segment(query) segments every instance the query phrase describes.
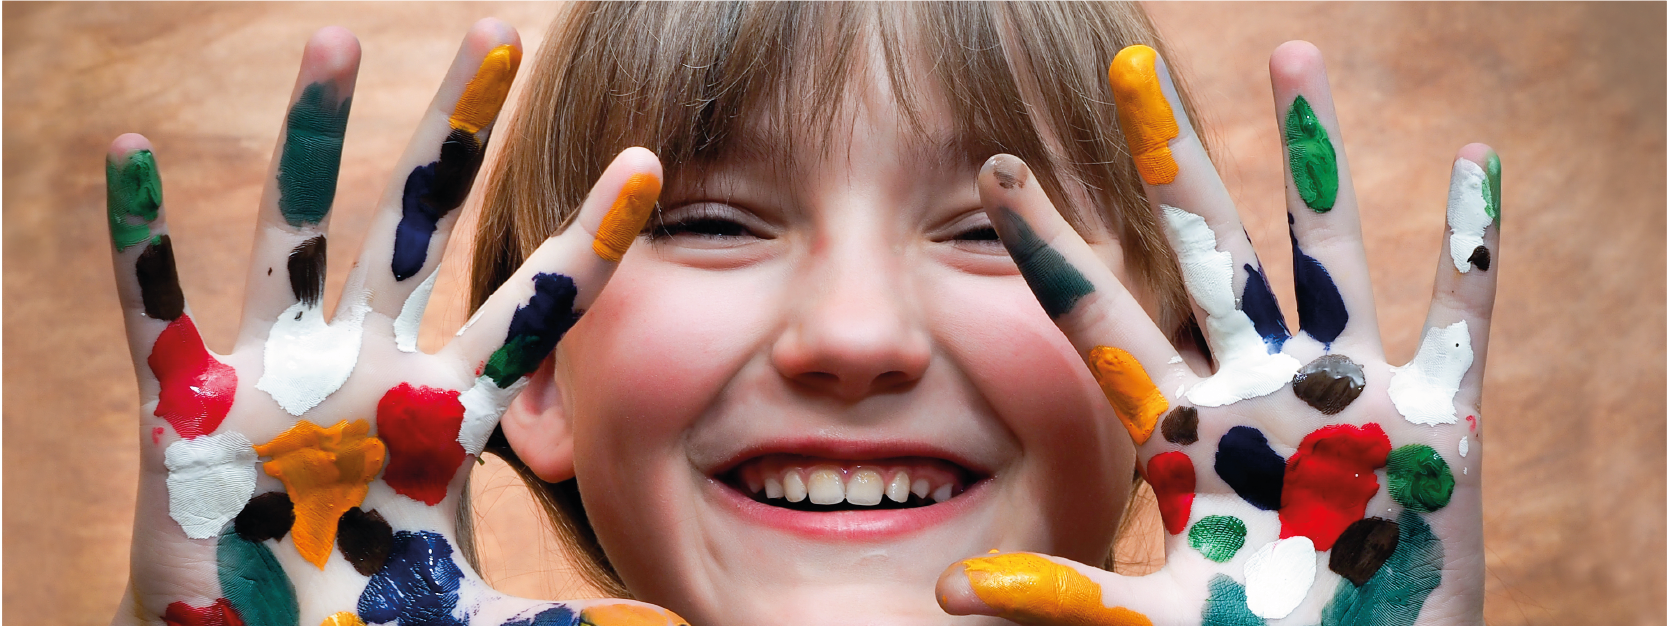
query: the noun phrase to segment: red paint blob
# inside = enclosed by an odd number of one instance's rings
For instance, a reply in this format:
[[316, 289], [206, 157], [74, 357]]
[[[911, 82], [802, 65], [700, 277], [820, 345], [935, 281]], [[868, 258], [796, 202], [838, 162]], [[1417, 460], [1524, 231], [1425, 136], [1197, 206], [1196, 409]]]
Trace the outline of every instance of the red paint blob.
[[189, 316], [182, 315], [167, 326], [157, 338], [147, 362], [160, 383], [160, 396], [154, 414], [166, 420], [180, 436], [188, 439], [214, 432], [223, 421], [232, 405], [237, 385], [237, 375], [232, 367], [216, 360], [206, 349], [196, 327]]
[[1360, 427], [1345, 425], [1328, 426], [1312, 432], [1303, 439], [1297, 451], [1287, 461], [1282, 494], [1280, 538], [1303, 536], [1310, 538], [1318, 551], [1329, 550], [1342, 532], [1352, 523], [1362, 518], [1368, 502], [1380, 488], [1373, 470], [1385, 466], [1391, 447], [1387, 436], [1377, 424], [1370, 423]]
[[1468, 415], [1466, 419], [1469, 425], [1470, 432], [1475, 432], [1477, 427], [1476, 419], [1476, 415]]
[[160, 441], [161, 437], [164, 433], [164, 429], [161, 427], [155, 427], [152, 431], [151, 436], [154, 445], [160, 445]]
[[1170, 534], [1179, 534], [1186, 526], [1195, 496], [1196, 475], [1192, 461], [1184, 452], [1172, 451], [1156, 455], [1147, 463], [1146, 479], [1153, 488], [1166, 531]]
[[463, 419], [464, 408], [458, 398], [460, 392], [403, 383], [386, 393], [379, 403], [377, 411], [377, 436], [387, 445], [389, 460], [382, 479], [398, 493], [433, 506], [445, 497], [448, 485], [467, 454], [456, 439]]
[[173, 602], [167, 606], [163, 619], [168, 626], [243, 626], [244, 622], [233, 606], [225, 598], [215, 600], [213, 604], [203, 607], [193, 607], [183, 602]]

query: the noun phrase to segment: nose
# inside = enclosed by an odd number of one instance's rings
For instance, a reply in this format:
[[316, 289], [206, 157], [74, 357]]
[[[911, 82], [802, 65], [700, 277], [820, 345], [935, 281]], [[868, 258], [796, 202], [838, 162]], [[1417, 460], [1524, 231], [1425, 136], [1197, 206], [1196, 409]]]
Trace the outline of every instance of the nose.
[[821, 263], [814, 261], [790, 297], [790, 315], [781, 334], [771, 348], [771, 361], [779, 373], [802, 391], [821, 394], [846, 402], [856, 402], [870, 396], [907, 390], [923, 377], [933, 357], [932, 345], [898, 254], [882, 246], [865, 246], [825, 255]]

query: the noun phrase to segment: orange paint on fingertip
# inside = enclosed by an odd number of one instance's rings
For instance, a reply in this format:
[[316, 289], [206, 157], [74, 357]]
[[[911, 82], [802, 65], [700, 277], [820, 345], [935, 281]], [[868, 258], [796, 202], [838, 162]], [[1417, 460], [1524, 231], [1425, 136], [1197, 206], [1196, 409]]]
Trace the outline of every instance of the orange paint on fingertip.
[[619, 262], [646, 223], [654, 207], [661, 189], [661, 182], [658, 177], [647, 173], [637, 173], [628, 179], [600, 225], [593, 241], [593, 250], [600, 257], [611, 262]]
[[363, 502], [370, 482], [382, 468], [386, 455], [386, 447], [380, 440], [369, 435], [370, 424], [367, 420], [341, 421], [327, 429], [303, 420], [266, 444], [253, 446], [259, 456], [272, 459], [262, 465], [266, 473], [282, 481], [294, 504], [295, 520], [291, 533], [298, 552], [309, 562], [322, 569], [334, 546], [338, 521], [342, 514]]
[[1136, 358], [1128, 352], [1114, 347], [1098, 346], [1090, 351], [1090, 364], [1096, 379], [1121, 422], [1125, 425], [1136, 445], [1142, 445], [1149, 439], [1160, 418], [1169, 408], [1168, 402]]
[[475, 75], [465, 87], [449, 120], [452, 128], [478, 134], [481, 129], [492, 123], [501, 109], [512, 83], [521, 59], [521, 50], [513, 45], [505, 44], [496, 47], [487, 53]]
[[320, 626], [366, 626], [366, 623], [353, 613], [346, 611], [341, 611], [326, 617], [320, 624]]
[[1126, 608], [1105, 606], [1101, 586], [1072, 568], [1028, 552], [970, 558], [961, 563], [974, 593], [988, 606], [998, 611], [1000, 617], [1020, 623], [1054, 626], [1152, 626], [1152, 621], [1143, 614]]
[[589, 626], [687, 626], [687, 622], [676, 614], [668, 610], [649, 606], [626, 604], [612, 604], [586, 608], [580, 612], [580, 623]]
[[1113, 91], [1119, 123], [1143, 180], [1150, 184], [1167, 184], [1173, 182], [1178, 172], [1178, 167], [1168, 143], [1179, 136], [1179, 127], [1169, 102], [1164, 95], [1156, 66], [1158, 55], [1153, 48], [1143, 45], [1133, 45], [1120, 51], [1109, 68], [1109, 77]]

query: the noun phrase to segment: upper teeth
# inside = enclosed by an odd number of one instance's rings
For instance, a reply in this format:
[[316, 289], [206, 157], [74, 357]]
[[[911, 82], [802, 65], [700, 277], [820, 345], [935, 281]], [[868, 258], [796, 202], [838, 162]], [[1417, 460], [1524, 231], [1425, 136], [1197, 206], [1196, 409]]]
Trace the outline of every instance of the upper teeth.
[[936, 502], [944, 501], [953, 497], [958, 489], [954, 481], [935, 476], [931, 481], [926, 477], [917, 477], [912, 480], [908, 469], [891, 470], [889, 481], [878, 468], [859, 467], [846, 473], [837, 468], [820, 466], [810, 468], [788, 467], [775, 472], [762, 473], [750, 471], [744, 473], [743, 481], [747, 489], [756, 495], [762, 491], [766, 499], [784, 498], [790, 502], [802, 502], [808, 498], [812, 504], [831, 505], [843, 502], [861, 506], [879, 505], [885, 497], [901, 503], [908, 501], [911, 495]]

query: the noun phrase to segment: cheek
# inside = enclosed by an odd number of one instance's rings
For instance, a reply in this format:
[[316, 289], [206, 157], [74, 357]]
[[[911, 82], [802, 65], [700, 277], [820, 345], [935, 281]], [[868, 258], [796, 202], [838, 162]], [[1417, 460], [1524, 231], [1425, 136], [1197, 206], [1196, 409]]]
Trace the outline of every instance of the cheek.
[[938, 340], [1023, 448], [1013, 487], [1027, 492], [1023, 497], [1041, 505], [1038, 518], [1048, 525], [1055, 554], [1101, 559], [1127, 501], [1134, 469], [1134, 447], [1075, 349], [1044, 312], [1022, 280], [1014, 277], [940, 282], [935, 315], [947, 322]]

